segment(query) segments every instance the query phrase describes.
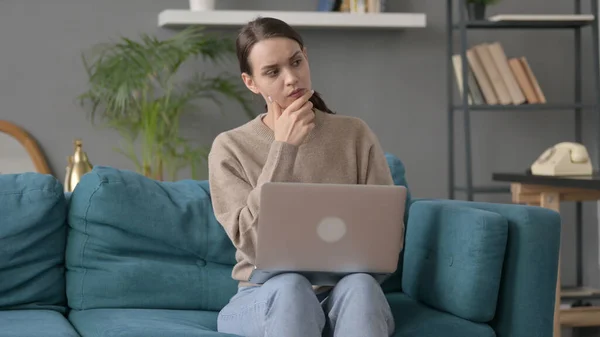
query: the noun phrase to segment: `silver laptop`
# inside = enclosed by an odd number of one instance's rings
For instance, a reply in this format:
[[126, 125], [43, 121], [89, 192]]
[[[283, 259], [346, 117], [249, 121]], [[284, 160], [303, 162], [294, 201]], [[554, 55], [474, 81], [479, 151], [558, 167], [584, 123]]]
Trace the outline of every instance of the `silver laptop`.
[[352, 273], [369, 273], [381, 282], [396, 270], [400, 253], [403, 246], [405, 205], [407, 190], [403, 186], [290, 183], [266, 183], [261, 189], [261, 197], [255, 267], [249, 281], [256, 284], [262, 284], [275, 275], [293, 272], [306, 276], [313, 285], [334, 285], [343, 277]]

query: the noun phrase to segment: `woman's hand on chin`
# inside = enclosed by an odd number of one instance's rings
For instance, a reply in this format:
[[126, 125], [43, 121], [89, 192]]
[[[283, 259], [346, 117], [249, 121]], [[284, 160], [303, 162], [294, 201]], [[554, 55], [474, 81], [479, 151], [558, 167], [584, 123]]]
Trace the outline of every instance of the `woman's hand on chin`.
[[295, 146], [299, 146], [314, 127], [314, 117], [313, 104], [309, 100], [312, 96], [315, 90], [307, 91], [307, 92], [293, 102], [287, 108], [282, 109], [280, 105], [269, 96], [269, 101], [272, 106], [274, 115], [273, 122], [274, 135], [276, 141], [286, 142]]

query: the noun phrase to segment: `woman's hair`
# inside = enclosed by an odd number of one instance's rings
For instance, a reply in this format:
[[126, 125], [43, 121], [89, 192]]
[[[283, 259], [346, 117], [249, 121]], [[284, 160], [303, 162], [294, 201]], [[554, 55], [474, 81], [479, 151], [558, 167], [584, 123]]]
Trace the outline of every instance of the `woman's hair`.
[[[282, 37], [295, 40], [303, 49], [304, 45], [302, 37], [291, 27], [286, 23], [278, 19], [268, 18], [258, 18], [250, 22], [241, 29], [236, 41], [237, 56], [239, 63], [240, 71], [252, 75], [252, 70], [249, 62], [248, 57], [253, 46], [259, 41], [276, 37]], [[336, 113], [329, 109], [316, 90], [310, 100], [316, 109], [332, 114]]]

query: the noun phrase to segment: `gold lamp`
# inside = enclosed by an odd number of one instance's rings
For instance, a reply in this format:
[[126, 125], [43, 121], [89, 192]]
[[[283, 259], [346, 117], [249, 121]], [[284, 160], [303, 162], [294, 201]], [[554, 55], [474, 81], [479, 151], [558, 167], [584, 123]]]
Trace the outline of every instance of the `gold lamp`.
[[68, 165], [66, 169], [66, 174], [65, 178], [64, 187], [66, 192], [73, 192], [76, 186], [84, 175], [92, 170], [93, 166], [88, 159], [87, 154], [83, 151], [82, 146], [82, 142], [80, 139], [76, 139], [74, 143], [75, 147], [74, 155], [68, 157]]

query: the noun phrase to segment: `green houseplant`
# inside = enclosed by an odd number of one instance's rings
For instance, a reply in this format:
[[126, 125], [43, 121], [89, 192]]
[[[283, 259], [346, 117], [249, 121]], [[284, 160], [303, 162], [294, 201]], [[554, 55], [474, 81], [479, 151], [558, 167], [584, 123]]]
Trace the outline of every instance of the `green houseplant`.
[[501, 0], [466, 0], [467, 11], [469, 20], [485, 20], [485, 14], [487, 6], [495, 4]]
[[88, 55], [82, 54], [83, 63], [88, 76], [88, 90], [78, 97], [82, 103], [91, 103], [91, 121], [101, 120], [103, 125], [118, 131], [123, 141], [118, 151], [134, 162], [137, 172], [161, 181], [166, 173], [171, 179], [175, 179], [182, 168], [191, 167], [192, 179], [197, 179], [199, 170], [207, 158], [209, 146], [195, 145], [180, 135], [180, 120], [183, 115], [201, 113], [204, 109], [197, 103], [202, 100], [209, 100], [222, 107], [222, 97], [239, 103], [249, 118], [253, 116], [247, 99], [239, 83], [239, 78], [224, 72], [214, 76], [197, 73], [182, 80], [179, 72], [184, 63], [193, 59], [201, 59], [217, 65], [235, 53], [235, 44], [227, 38], [209, 35], [200, 27], [190, 27], [167, 39], [161, 40], [143, 33], [138, 42], [122, 36], [117, 42], [95, 45]]

